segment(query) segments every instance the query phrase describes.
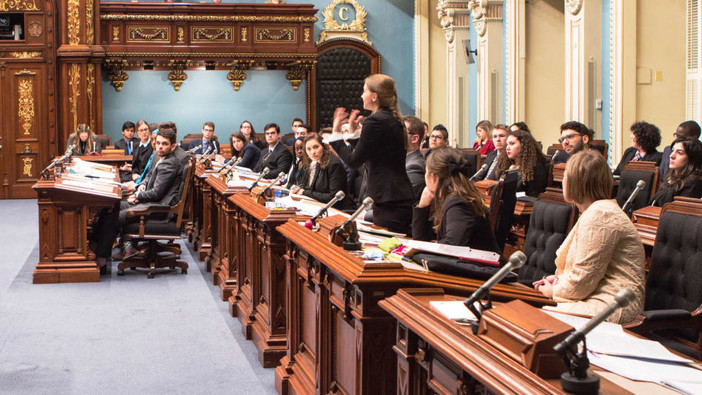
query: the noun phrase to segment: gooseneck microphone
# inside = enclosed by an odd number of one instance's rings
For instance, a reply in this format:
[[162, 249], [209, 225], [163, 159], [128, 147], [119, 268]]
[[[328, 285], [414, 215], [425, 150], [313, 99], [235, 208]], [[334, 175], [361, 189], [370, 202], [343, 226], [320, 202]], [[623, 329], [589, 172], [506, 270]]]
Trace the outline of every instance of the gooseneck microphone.
[[362, 248], [362, 244], [359, 241], [358, 236], [358, 232], [354, 228], [348, 225], [353, 223], [358, 216], [365, 210], [369, 209], [373, 205], [374, 201], [371, 197], [366, 197], [359, 208], [336, 230], [336, 235], [341, 235], [343, 231], [348, 229], [348, 239], [347, 237], [343, 244], [344, 249], [349, 250], [359, 250]]
[[469, 180], [472, 181], [479, 175], [483, 175], [481, 174], [488, 169], [488, 164], [486, 163], [484, 163], [480, 168]]
[[58, 164], [66, 160], [72, 156], [76, 147], [76, 145], [75, 144], [71, 144], [66, 150], [63, 156], [59, 158], [54, 160], [51, 164], [41, 171], [40, 176], [44, 176], [47, 172]]
[[316, 225], [316, 220], [326, 213], [333, 205], [345, 198], [345, 193], [341, 190], [339, 190], [330, 201], [315, 214], [310, 220], [312, 226]]
[[636, 185], [636, 187], [622, 207], [622, 211], [626, 213], [636, 197], [641, 190], [643, 190], [646, 185], [646, 182], [642, 180], [639, 180]]
[[228, 161], [220, 171], [220, 174], [225, 176], [229, 174], [243, 159], [243, 157], [238, 157], [240, 158], [233, 158]]
[[476, 314], [474, 304], [476, 301], [480, 301], [487, 296], [492, 287], [493, 287], [508, 275], [512, 270], [520, 268], [526, 263], [527, 259], [526, 255], [520, 251], [515, 251], [509, 258], [507, 263], [501, 268], [490, 278], [463, 302], [476, 316], [476, 318], [480, 319], [480, 314]]
[[188, 153], [191, 154], [193, 153], [202, 147], [201, 143], [200, 145], [198, 145], [188, 150]]
[[[571, 393], [586, 394], [598, 394], [600, 385], [600, 377], [594, 374], [588, 373], [589, 361], [587, 355], [586, 335], [592, 330], [612, 315], [615, 311], [628, 305], [636, 299], [634, 292], [628, 288], [623, 288], [615, 296], [615, 301], [580, 328], [573, 332], [564, 340], [556, 345], [553, 349], [561, 356], [568, 370], [561, 375], [561, 385], [564, 391]], [[577, 347], [580, 342], [582, 342], [582, 347]]]
[[250, 192], [254, 187], [256, 187], [259, 181], [270, 172], [270, 169], [267, 167], [265, 167], [261, 172], [257, 178], [249, 189]]
[[286, 177], [286, 173], [281, 171], [277, 177], [277, 178], [272, 181], [270, 185], [269, 185], [261, 191], [260, 195], [263, 196], [275, 185], [282, 181]]
[[566, 339], [559, 343], [553, 349], [560, 354], [571, 348], [584, 339], [587, 334], [603, 322], [619, 309], [627, 306], [636, 300], [636, 296], [632, 290], [628, 288], [623, 288], [615, 296], [615, 300], [606, 308], [587, 322], [587, 323], [580, 328], [569, 335]]

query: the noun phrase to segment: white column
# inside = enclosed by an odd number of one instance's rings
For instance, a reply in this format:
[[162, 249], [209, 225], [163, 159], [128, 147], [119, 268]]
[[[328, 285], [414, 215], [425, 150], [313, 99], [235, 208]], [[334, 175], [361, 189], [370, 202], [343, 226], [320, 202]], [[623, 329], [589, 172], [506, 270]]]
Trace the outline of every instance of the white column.
[[525, 119], [525, 88], [524, 84], [525, 72], [525, 0], [505, 0], [505, 11], [504, 20], [506, 33], [505, 42], [505, 96], [503, 101], [505, 108], [505, 116], [504, 123], [509, 124]]
[[502, 58], [503, 54], [502, 39], [502, 1], [495, 1], [485, 0], [479, 1], [473, 0], [469, 2], [473, 16], [473, 22], [478, 36], [477, 55], [478, 66], [477, 70], [478, 108], [478, 120], [486, 119], [496, 123], [502, 122]]
[[429, 113], [429, 84], [429, 62], [430, 56], [429, 49], [429, 0], [415, 0], [415, 16], [414, 20], [415, 36], [415, 57], [414, 61], [415, 77], [415, 115], [421, 119], [428, 119]]

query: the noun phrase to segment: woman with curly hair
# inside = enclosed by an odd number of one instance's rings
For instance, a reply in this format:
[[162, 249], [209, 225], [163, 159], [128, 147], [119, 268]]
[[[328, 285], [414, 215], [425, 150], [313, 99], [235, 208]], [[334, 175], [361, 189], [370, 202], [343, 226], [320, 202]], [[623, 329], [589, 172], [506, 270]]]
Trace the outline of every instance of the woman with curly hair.
[[[440, 243], [463, 246], [500, 253], [493, 231], [490, 225], [488, 209], [484, 203], [480, 193], [471, 181], [469, 176], [470, 166], [457, 148], [445, 147], [434, 151], [427, 157], [425, 179], [426, 185], [423, 191], [419, 202], [413, 209], [412, 235], [414, 239], [426, 241], [436, 240]], [[433, 203], [436, 210], [432, 218], [430, 218], [430, 209]]]
[[[304, 140], [304, 146], [306, 155], [303, 155], [303, 171], [300, 184], [291, 188], [292, 193], [304, 195], [323, 203], [327, 203], [332, 200], [336, 193], [341, 190], [347, 193], [347, 178], [346, 171], [341, 161], [332, 151], [331, 147], [323, 142], [321, 135], [313, 133], [308, 135]], [[333, 206], [338, 209], [349, 209], [352, 205], [348, 195]]]
[[654, 196], [651, 203], [656, 206], [662, 206], [666, 203], [673, 201], [675, 196], [682, 196], [696, 198], [702, 197], [702, 144], [699, 140], [685, 137], [679, 137], [673, 143], [669, 163], [669, 169], [665, 176], [661, 181], [658, 192]]
[[519, 173], [519, 178], [517, 191], [525, 191], [527, 196], [536, 197], [546, 189], [548, 178], [548, 164], [546, 158], [539, 149], [538, 144], [534, 139], [530, 133], [520, 130], [508, 132], [506, 147], [506, 151], [507, 155], [499, 157], [497, 176], [501, 178], [511, 166], [515, 166]]
[[473, 149], [477, 151], [482, 155], [487, 155], [495, 149], [492, 139], [493, 125], [489, 120], [484, 120], [479, 122], [476, 126], [476, 133], [477, 137], [473, 145]]
[[657, 166], [660, 165], [662, 154], [655, 149], [661, 144], [661, 134], [659, 128], [652, 124], [643, 121], [634, 123], [631, 127], [631, 133], [632, 146], [625, 151], [619, 164], [613, 174], [620, 175], [621, 171], [625, 165], [633, 161], [648, 161], [655, 162]]

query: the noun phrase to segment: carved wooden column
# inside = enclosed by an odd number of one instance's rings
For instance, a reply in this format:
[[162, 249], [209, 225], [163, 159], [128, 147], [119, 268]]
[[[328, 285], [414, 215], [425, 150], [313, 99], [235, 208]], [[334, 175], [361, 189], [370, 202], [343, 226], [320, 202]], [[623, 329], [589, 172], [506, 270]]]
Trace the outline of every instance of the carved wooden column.
[[58, 134], [64, 142], [70, 133], [74, 132], [78, 124], [87, 123], [95, 133], [101, 133], [102, 129], [101, 120], [101, 62], [104, 55], [104, 49], [97, 44], [96, 37], [100, 37], [99, 33], [99, 0], [82, 1], [78, 0], [62, 0], [59, 4], [59, 9], [61, 32], [57, 53], [59, 65], [60, 121], [60, 130]]
[[597, 130], [598, 121], [594, 106], [595, 99], [599, 97], [598, 71], [601, 65], [601, 2], [586, 2], [582, 0], [565, 0], [565, 62], [566, 66], [565, 119], [580, 121]]
[[468, 91], [469, 87], [468, 78], [468, 69], [464, 52], [464, 40], [468, 39], [469, 33], [469, 14], [468, 1], [452, 1], [440, 0], [437, 6], [438, 15], [447, 43], [447, 79], [448, 101], [448, 118], [446, 123], [449, 133], [449, 144], [454, 145], [459, 144], [463, 146], [469, 145], [468, 110]]
[[502, 117], [502, 103], [501, 99], [502, 93], [502, 59], [503, 55], [502, 42], [502, 1], [472, 0], [469, 3], [473, 17], [473, 22], [478, 36], [477, 51], [477, 62], [478, 120], [487, 119], [497, 123]]

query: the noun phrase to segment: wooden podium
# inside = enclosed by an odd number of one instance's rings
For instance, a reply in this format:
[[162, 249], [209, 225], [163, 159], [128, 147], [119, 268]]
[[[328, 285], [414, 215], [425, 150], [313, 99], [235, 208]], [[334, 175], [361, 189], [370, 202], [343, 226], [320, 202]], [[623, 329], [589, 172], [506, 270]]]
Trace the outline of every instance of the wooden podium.
[[[436, 273], [405, 269], [399, 262], [366, 262], [358, 255], [350, 253], [331, 243], [326, 235], [311, 231], [295, 221], [290, 220], [277, 228], [288, 241], [286, 258], [287, 294], [286, 302], [287, 320], [287, 352], [276, 372], [276, 387], [281, 394], [341, 393], [358, 394], [374, 393], [391, 394], [397, 390], [396, 361], [391, 349], [395, 343], [395, 320], [379, 306], [379, 301], [394, 295], [397, 289], [404, 287], [442, 287], [458, 294], [469, 295], [484, 282]], [[517, 298], [539, 305], [550, 303], [543, 295], [526, 286], [498, 284], [493, 290], [493, 299], [506, 301]]]
[[96, 216], [99, 210], [112, 207], [119, 209], [118, 204], [121, 199], [121, 191], [117, 186], [103, 185], [89, 182], [75, 183], [62, 179], [48, 181], [40, 180], [32, 188], [37, 191], [39, 214], [39, 244], [40, 258], [33, 275], [33, 283], [99, 282], [99, 270], [95, 262], [96, 255], [88, 247], [88, 236], [89, 221]]

